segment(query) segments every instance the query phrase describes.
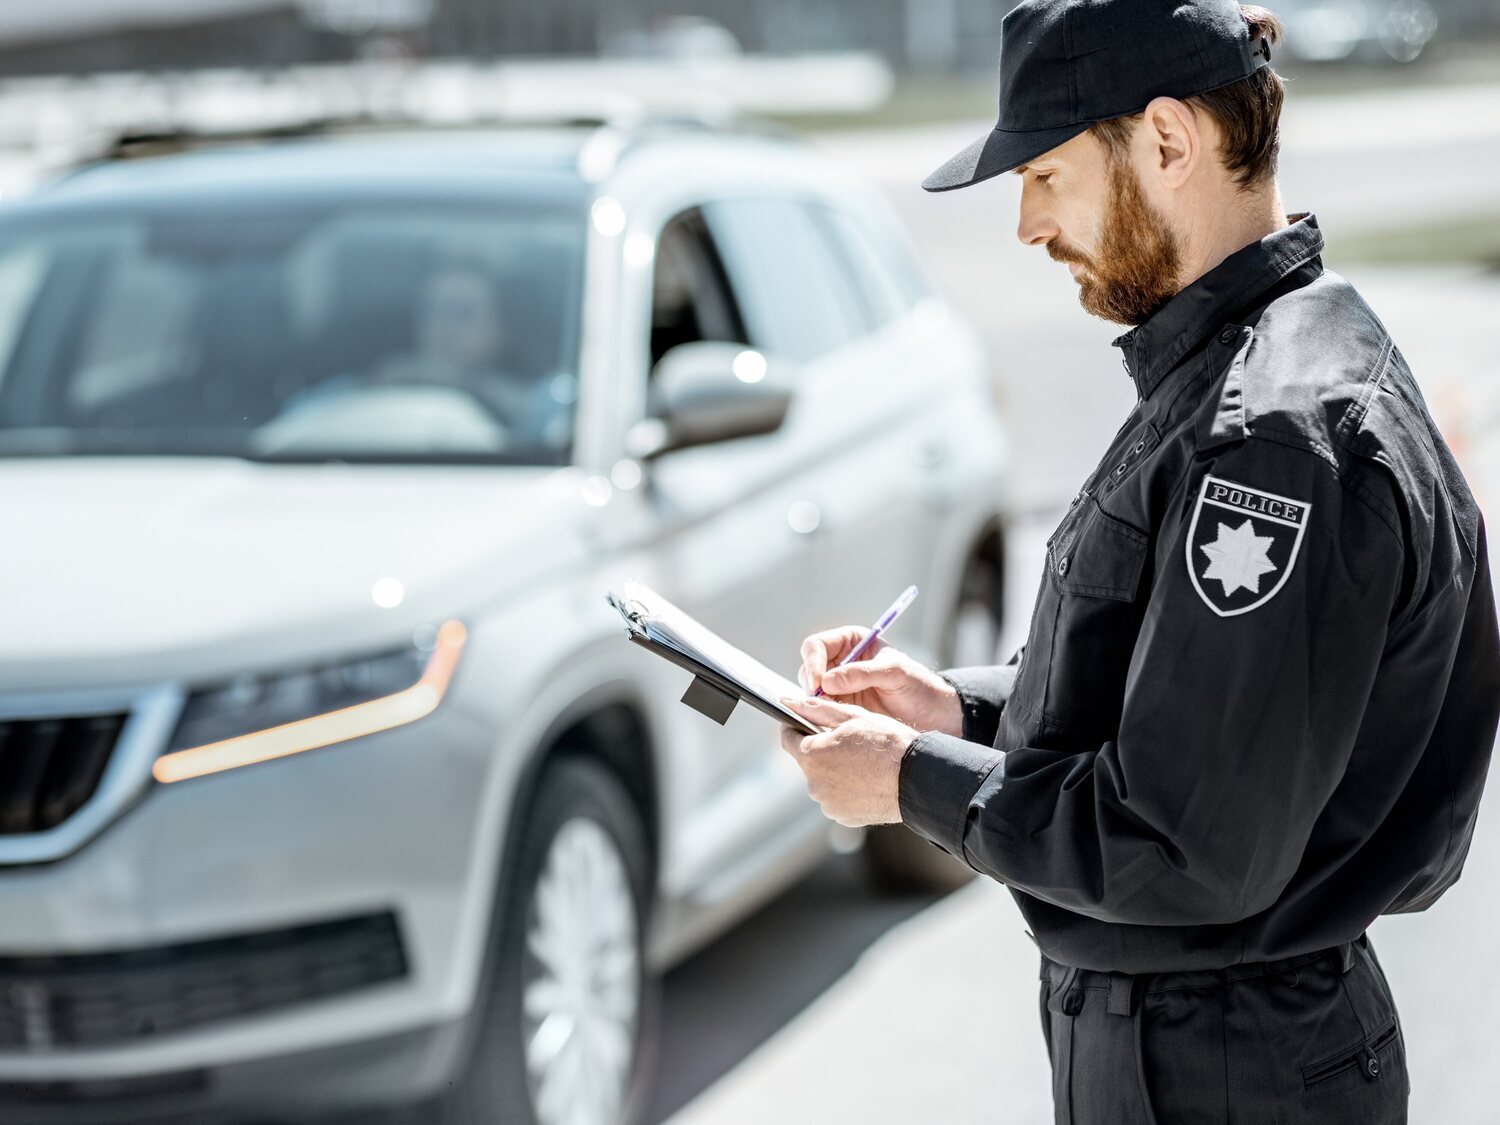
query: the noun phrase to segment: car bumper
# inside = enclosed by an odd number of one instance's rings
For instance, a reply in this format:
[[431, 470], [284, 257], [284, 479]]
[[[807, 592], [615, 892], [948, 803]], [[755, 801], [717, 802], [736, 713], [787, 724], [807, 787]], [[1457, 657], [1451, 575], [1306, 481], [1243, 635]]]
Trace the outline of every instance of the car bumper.
[[195, 1125], [281, 1117], [367, 1122], [379, 1108], [410, 1103], [442, 1090], [458, 1066], [465, 1040], [462, 1020], [447, 1024], [315, 1050], [216, 1066], [114, 1079], [0, 1081], [0, 1119], [11, 1125], [88, 1125], [110, 1123], [190, 1122]]
[[[496, 785], [493, 736], [457, 708], [442, 708], [419, 723], [284, 759], [155, 788], [82, 850], [58, 862], [0, 870], [0, 1105], [8, 1122], [21, 1110], [42, 1116], [66, 1102], [75, 1121], [91, 1102], [187, 1108], [323, 1108], [416, 1097], [436, 1087], [453, 1067], [455, 1034], [472, 1005], [494, 879]], [[341, 936], [328, 928], [348, 923], [357, 929]], [[361, 957], [364, 972], [342, 971]]]

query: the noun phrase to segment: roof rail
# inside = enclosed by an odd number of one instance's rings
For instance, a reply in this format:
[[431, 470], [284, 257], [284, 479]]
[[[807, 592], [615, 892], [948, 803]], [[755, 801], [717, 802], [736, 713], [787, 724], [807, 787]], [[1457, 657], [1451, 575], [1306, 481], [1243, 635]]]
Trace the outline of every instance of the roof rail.
[[326, 134], [341, 130], [376, 125], [387, 127], [398, 126], [397, 122], [378, 122], [365, 118], [319, 118], [252, 127], [240, 126], [222, 129], [180, 128], [157, 130], [131, 130], [118, 134], [90, 159], [97, 161], [129, 160], [175, 154], [210, 145], [267, 142]]
[[152, 155], [216, 143], [258, 141], [356, 128], [433, 128], [558, 123], [612, 127], [633, 134], [664, 128], [760, 131], [742, 113], [792, 117], [806, 113], [862, 112], [888, 98], [892, 82], [889, 67], [867, 51], [788, 56], [756, 55], [687, 63], [651, 60], [592, 58], [374, 60], [296, 65], [269, 69], [239, 68], [41, 78], [0, 78], [0, 147], [35, 151], [48, 171], [106, 160]]
[[584, 171], [597, 175], [644, 142], [675, 132], [773, 136], [788, 140], [798, 135], [787, 126], [720, 107], [681, 107], [666, 109], [637, 104], [615, 103], [607, 113], [499, 116], [459, 121], [433, 121], [415, 117], [360, 115], [315, 117], [261, 125], [238, 125], [221, 128], [187, 127], [125, 131], [105, 141], [103, 145], [74, 163], [78, 166], [161, 157], [217, 146], [265, 143], [354, 132], [402, 129], [442, 130], [484, 127], [511, 128], [593, 128], [604, 134], [591, 147], [593, 167]]

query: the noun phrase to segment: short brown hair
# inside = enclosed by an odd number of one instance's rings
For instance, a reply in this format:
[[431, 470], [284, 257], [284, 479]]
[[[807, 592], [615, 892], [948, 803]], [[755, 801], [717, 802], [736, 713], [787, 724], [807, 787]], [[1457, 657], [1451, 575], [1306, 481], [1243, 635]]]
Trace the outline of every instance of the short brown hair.
[[[1279, 146], [1279, 120], [1284, 98], [1284, 80], [1268, 65], [1239, 81], [1183, 100], [1213, 118], [1222, 132], [1219, 156], [1241, 190], [1250, 190], [1270, 183], [1276, 175]], [[1089, 132], [1103, 144], [1112, 158], [1123, 157], [1135, 126], [1144, 114], [1137, 113], [1091, 124]], [[1251, 43], [1263, 37], [1275, 45], [1286, 31], [1280, 19], [1265, 8], [1241, 4], [1240, 13], [1248, 25]]]

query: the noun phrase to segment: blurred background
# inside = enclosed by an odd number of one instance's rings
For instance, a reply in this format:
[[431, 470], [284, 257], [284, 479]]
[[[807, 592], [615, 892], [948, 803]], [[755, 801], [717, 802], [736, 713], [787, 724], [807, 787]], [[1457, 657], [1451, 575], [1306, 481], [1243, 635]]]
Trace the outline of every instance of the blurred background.
[[[230, 140], [275, 164], [273, 139], [376, 132], [390, 122], [417, 134], [542, 122], [690, 120], [692, 130], [744, 131], [802, 153], [835, 195], [846, 181], [872, 187], [876, 244], [893, 214], [933, 296], [892, 298], [904, 309], [952, 307], [957, 353], [976, 340], [996, 426], [977, 435], [1006, 448], [987, 587], [992, 628], [978, 651], [1006, 654], [1024, 639], [1047, 534], [1135, 400], [1109, 341], [1122, 329], [1085, 316], [1068, 273], [1014, 237], [1019, 192], [1009, 176], [948, 196], [921, 193], [919, 180], [992, 123], [1001, 0], [703, 0], [688, 6], [635, 0], [53, 0], [0, 6], [0, 225], [0, 355], [39, 355], [30, 303], [41, 245], [64, 253], [94, 228], [43, 230], [29, 206], [60, 190], [102, 207], [118, 192], [145, 212], [223, 202], [219, 222], [240, 232], [193, 248], [202, 286], [226, 284], [210, 267], [257, 234], [234, 218], [256, 164], [153, 181], [131, 170]], [[668, 961], [657, 1019], [656, 1079], [640, 1110], [642, 1120], [707, 1125], [760, 1121], [1051, 1121], [1049, 1074], [1036, 1014], [1036, 954], [1003, 887], [942, 877], [881, 893], [854, 841], [836, 841]], [[1272, 6], [1290, 29], [1273, 62], [1288, 80], [1280, 184], [1289, 211], [1315, 211], [1328, 243], [1324, 264], [1350, 278], [1389, 327], [1491, 518], [1500, 488], [1500, 9], [1493, 0], [1285, 0]], [[141, 1120], [102, 1080], [133, 1096], [131, 1052], [104, 1046], [49, 1064], [57, 997], [41, 964], [55, 955], [115, 954], [157, 935], [138, 871], [70, 883], [67, 856], [47, 861], [45, 878], [22, 852], [0, 874], [0, 1073], [25, 1116], [97, 1120]], [[1412, 1121], [1456, 1125], [1493, 1120], [1500, 1075], [1487, 1059], [1500, 988], [1479, 972], [1500, 921], [1500, 833], [1484, 811], [1463, 879], [1429, 912], [1378, 920], [1371, 932], [1402, 1011], [1414, 1091]], [[402, 237], [459, 245], [505, 263], [575, 252], [548, 199], [587, 206], [590, 189], [535, 179], [525, 251], [517, 224], [443, 233], [441, 208], [406, 216]], [[89, 481], [37, 476], [27, 459], [102, 452], [58, 437], [60, 424], [9, 420], [8, 490], [36, 487], [59, 529]], [[51, 571], [63, 581], [80, 560], [43, 549], [51, 528], [44, 513], [31, 539], [0, 526], [1, 627], [29, 596], [16, 576]], [[548, 381], [548, 408], [572, 405], [572, 384], [557, 379], [589, 341], [563, 307], [561, 274], [536, 291], [529, 317], [572, 341], [526, 362]], [[236, 328], [217, 343], [267, 362], [254, 261], [219, 299]], [[318, 435], [317, 420], [260, 444], [193, 447], [233, 459], [309, 445], [308, 459], [358, 460], [371, 452]], [[183, 519], [224, 553], [260, 550], [200, 507], [167, 505], [134, 534], [177, 537]], [[157, 298], [118, 301], [90, 331], [139, 342], [177, 312]], [[585, 470], [587, 503], [604, 510], [655, 468], [646, 454]], [[86, 691], [93, 668], [121, 684], [131, 645], [113, 629], [109, 649], [26, 692]], [[902, 583], [892, 576], [826, 621], [812, 608], [798, 620], [811, 628], [874, 615]], [[87, 921], [98, 908], [141, 913], [134, 940], [90, 941]], [[569, 466], [570, 445], [538, 423], [528, 466]], [[715, 474], [747, 471], [699, 450], [704, 512], [727, 496]], [[737, 272], [731, 236], [716, 228], [729, 279], [748, 311], [758, 282]], [[358, 1085], [371, 1072], [318, 1056], [331, 1085]], [[166, 292], [147, 261], [129, 275], [128, 293]], [[0, 709], [13, 737], [32, 717], [18, 696]], [[620, 280], [590, 291], [587, 307], [628, 298]], [[428, 298], [479, 299], [461, 275]], [[29, 921], [41, 903], [57, 922], [55, 946]], [[260, 572], [262, 604], [278, 607], [277, 569]], [[109, 374], [79, 378], [81, 399], [107, 393]], [[796, 655], [748, 648], [789, 676]], [[386, 173], [362, 156], [344, 172], [358, 181]], [[5, 884], [33, 878], [40, 899], [7, 896]], [[208, 911], [174, 937], [219, 932]], [[611, 524], [592, 541], [601, 550], [630, 539]], [[179, 845], [215, 849], [210, 824]], [[398, 482], [403, 504], [424, 505], [421, 488]], [[818, 508], [794, 508], [789, 522], [818, 525]], [[430, 427], [463, 427], [432, 402]], [[374, 256], [366, 269], [401, 271], [401, 258]], [[919, 383], [927, 374], [919, 351], [902, 370]], [[820, 566], [863, 557], [847, 542]], [[159, 249], [173, 237], [155, 229], [139, 243]], [[70, 962], [70, 982], [104, 969]], [[68, 308], [67, 290], [45, 289], [55, 308]], [[596, 234], [614, 221], [594, 206]], [[146, 968], [120, 961], [125, 982]]]

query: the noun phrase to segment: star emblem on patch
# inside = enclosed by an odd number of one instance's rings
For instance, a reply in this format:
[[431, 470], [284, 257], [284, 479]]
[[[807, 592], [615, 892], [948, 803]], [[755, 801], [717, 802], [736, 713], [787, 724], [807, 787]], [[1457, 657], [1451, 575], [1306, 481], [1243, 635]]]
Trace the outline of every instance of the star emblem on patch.
[[1220, 582], [1226, 599], [1242, 589], [1258, 594], [1261, 577], [1276, 570], [1276, 566], [1269, 559], [1269, 549], [1275, 541], [1274, 537], [1256, 535], [1252, 520], [1246, 519], [1238, 528], [1219, 522], [1217, 538], [1212, 542], [1203, 544], [1199, 549], [1208, 556], [1210, 562], [1203, 575], [1204, 580]]
[[1294, 567], [1311, 510], [1311, 503], [1208, 474], [1201, 485], [1188, 532], [1187, 566], [1195, 590], [1212, 611], [1225, 617], [1246, 613], [1268, 602], [1281, 588]]

